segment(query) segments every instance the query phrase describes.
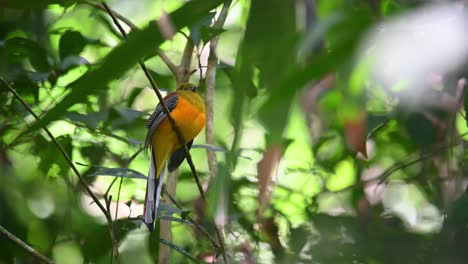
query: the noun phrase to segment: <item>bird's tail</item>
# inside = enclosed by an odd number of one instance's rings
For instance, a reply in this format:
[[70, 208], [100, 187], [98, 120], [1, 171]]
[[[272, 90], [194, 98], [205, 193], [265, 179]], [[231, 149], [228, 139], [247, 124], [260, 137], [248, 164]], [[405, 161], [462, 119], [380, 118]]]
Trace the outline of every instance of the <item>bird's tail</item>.
[[148, 175], [146, 193], [145, 197], [144, 214], [144, 222], [147, 226], [150, 231], [153, 231], [154, 227], [155, 220], [157, 215], [157, 211], [160, 200], [160, 196], [162, 188], [164, 177], [167, 157], [158, 162], [156, 161], [153, 149], [151, 149], [151, 160], [150, 167]]

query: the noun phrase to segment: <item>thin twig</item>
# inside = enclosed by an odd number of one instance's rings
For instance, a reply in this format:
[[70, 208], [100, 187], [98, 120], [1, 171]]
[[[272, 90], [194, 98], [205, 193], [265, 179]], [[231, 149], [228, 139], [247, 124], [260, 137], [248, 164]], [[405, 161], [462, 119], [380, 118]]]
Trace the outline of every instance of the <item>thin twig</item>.
[[117, 204], [114, 218], [116, 221], [118, 213], [119, 205], [121, 190], [123, 183], [124, 177], [121, 177], [121, 179], [119, 185], [117, 199], [116, 204]]
[[[197, 223], [188, 215], [185, 216], [185, 218], [192, 224], [202, 233], [207, 237], [215, 248], [220, 249], [221, 247], [210, 235], [205, 228], [204, 228]], [[164, 193], [175, 206], [179, 209], [183, 209], [183, 207], [179, 204], [176, 201], [168, 191], [164, 188], [163, 187], [163, 191]]]
[[[179, 141], [182, 145], [184, 147], [186, 159], [190, 167], [196, 181], [197, 186], [199, 190], [201, 196], [204, 201], [206, 198], [202, 187], [200, 183], [198, 175], [191, 156], [186, 144], [178, 127], [170, 113], [170, 111], [167, 106], [160, 92], [158, 87], [145, 64], [141, 61], [139, 61], [139, 64], [142, 69], [150, 83], [152, 88], [155, 92], [163, 109], [163, 111], [166, 115], [171, 124], [171, 125], [177, 136]], [[103, 1], [102, 4], [107, 11], [111, 17], [113, 21], [120, 31], [125, 38], [127, 37], [127, 34], [118, 21], [114, 14], [108, 6]]]
[[33, 248], [16, 236], [0, 225], [0, 233], [4, 234], [7, 237], [25, 250], [36, 258], [45, 263], [51, 264], [55, 263], [54, 262], [43, 255]]
[[[53, 135], [48, 128], [44, 126], [43, 129], [55, 145], [59, 150], [70, 166], [73, 171], [77, 176], [79, 180], [87, 192], [105, 216], [108, 223], [108, 228], [111, 239], [113, 246], [113, 253], [117, 263], [119, 264], [120, 260], [117, 242], [113, 228], [113, 224], [112, 219], [109, 212], [104, 208], [102, 204], [97, 197], [90, 188], [74, 164], [71, 159], [61, 145]], [[0, 76], [0, 81], [15, 97], [29, 112], [37, 121], [39, 121], [39, 117], [32, 109], [12, 87]]]

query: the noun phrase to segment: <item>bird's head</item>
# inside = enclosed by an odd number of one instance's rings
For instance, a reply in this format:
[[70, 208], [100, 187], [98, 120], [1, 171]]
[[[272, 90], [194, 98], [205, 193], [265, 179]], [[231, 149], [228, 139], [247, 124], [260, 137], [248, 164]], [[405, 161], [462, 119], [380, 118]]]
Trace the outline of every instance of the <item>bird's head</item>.
[[180, 85], [177, 90], [182, 90], [195, 92], [197, 91], [197, 87], [194, 85], [190, 83], [184, 83]]

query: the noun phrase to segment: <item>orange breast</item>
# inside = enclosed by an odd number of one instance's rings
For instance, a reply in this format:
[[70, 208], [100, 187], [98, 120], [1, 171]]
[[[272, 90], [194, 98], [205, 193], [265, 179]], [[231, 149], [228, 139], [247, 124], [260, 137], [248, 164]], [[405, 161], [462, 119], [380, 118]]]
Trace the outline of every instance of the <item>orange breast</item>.
[[[188, 101], [181, 97], [179, 97], [177, 105], [171, 113], [171, 115], [175, 121], [186, 143], [194, 139], [198, 135], [205, 125], [205, 113], [201, 111]], [[171, 152], [176, 149], [181, 145], [173, 128], [168, 118], [166, 118], [160, 124], [153, 135], [152, 141], [156, 151], [157, 151], [159, 144], [169, 144], [170, 146]]]

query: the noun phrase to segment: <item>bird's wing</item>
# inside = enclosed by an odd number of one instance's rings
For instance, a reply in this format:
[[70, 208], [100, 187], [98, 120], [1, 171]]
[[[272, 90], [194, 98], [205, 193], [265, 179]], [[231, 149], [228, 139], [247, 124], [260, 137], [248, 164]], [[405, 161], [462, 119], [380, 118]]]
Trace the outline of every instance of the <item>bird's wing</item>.
[[[186, 157], [186, 154], [184, 146], [182, 146], [173, 152], [170, 157], [168, 164], [168, 171], [171, 172], [178, 168], [182, 162], [183, 162]], [[194, 140], [190, 140], [192, 141], [185, 143], [189, 151], [192, 145], [193, 141]]]
[[[156, 175], [157, 171], [158, 171], [153, 149], [152, 140], [153, 135], [158, 126], [167, 116], [164, 112], [161, 104], [158, 104], [155, 110], [148, 120], [147, 125], [148, 130], [144, 145], [145, 149], [150, 149], [151, 155], [150, 167], [148, 175], [147, 186], [144, 209], [144, 221], [145, 223], [151, 231], [153, 230], [160, 198], [165, 172], [165, 164], [160, 171], [160, 175]], [[163, 98], [169, 110], [172, 111], [176, 106], [178, 101], [178, 97], [177, 93], [172, 93]]]
[[[156, 129], [161, 122], [167, 117], [166, 113], [164, 113], [162, 105], [159, 103], [153, 113], [148, 120], [147, 125], [148, 132], [145, 140], [144, 149], [148, 149], [151, 144], [152, 137]], [[164, 100], [170, 112], [171, 110], [171, 113], [176, 106], [178, 101], [178, 97], [177, 93], [171, 93], [164, 98]]]

